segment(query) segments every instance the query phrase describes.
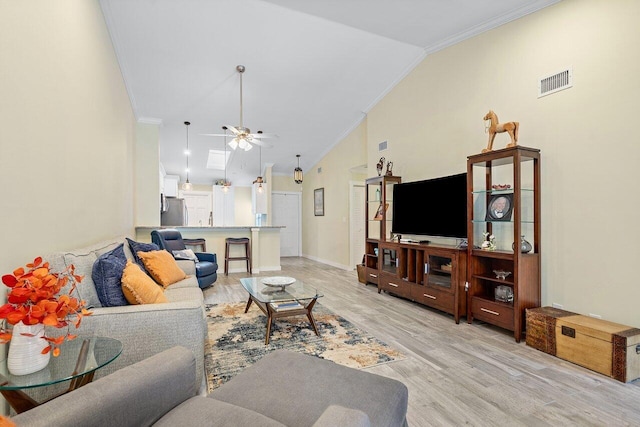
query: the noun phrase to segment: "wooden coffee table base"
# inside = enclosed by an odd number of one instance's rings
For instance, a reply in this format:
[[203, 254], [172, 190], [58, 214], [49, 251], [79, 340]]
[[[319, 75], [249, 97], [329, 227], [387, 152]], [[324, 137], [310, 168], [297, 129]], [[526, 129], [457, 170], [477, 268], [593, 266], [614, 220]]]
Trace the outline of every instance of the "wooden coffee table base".
[[309, 303], [300, 308], [277, 311], [270, 304], [261, 302], [256, 299], [250, 294], [245, 310], [245, 314], [247, 312], [253, 301], [267, 317], [267, 324], [265, 341], [265, 345], [269, 344], [272, 323], [274, 319], [294, 316], [299, 315], [306, 315], [316, 335], [320, 337], [315, 320], [312, 314], [312, 310], [318, 298], [311, 299]]

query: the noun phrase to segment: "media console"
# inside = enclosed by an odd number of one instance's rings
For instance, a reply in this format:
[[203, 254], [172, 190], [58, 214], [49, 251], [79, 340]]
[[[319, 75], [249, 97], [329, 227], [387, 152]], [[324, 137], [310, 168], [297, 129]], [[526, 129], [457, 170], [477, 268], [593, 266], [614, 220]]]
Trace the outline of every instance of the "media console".
[[384, 291], [448, 313], [453, 315], [455, 322], [459, 323], [460, 315], [466, 315], [466, 294], [465, 289], [467, 262], [467, 250], [454, 247], [427, 245], [416, 243], [402, 243], [387, 241], [379, 243], [377, 262], [379, 266], [377, 280], [378, 292]]

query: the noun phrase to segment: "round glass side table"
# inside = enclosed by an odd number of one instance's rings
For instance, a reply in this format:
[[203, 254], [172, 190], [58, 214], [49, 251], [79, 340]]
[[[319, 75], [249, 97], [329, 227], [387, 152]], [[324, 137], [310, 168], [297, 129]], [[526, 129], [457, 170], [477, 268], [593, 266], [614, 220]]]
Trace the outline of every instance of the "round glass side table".
[[[21, 390], [39, 387], [44, 387], [70, 380], [69, 388], [62, 393], [63, 394], [76, 389], [91, 382], [96, 371], [114, 361], [122, 353], [122, 343], [115, 339], [104, 337], [93, 336], [91, 337], [79, 337], [72, 341], [66, 341], [61, 346], [61, 354], [57, 357], [51, 357], [48, 365], [41, 370], [31, 374], [23, 375], [0, 374], [0, 392], [15, 411], [19, 414], [40, 404]], [[7, 372], [5, 359], [3, 372]]]

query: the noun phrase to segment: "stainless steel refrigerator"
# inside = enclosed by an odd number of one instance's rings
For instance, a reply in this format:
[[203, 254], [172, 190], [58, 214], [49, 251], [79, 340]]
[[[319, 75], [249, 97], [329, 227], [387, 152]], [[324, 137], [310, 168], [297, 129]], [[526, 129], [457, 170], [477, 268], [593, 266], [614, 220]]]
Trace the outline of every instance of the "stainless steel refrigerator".
[[188, 214], [184, 199], [180, 199], [175, 197], [163, 197], [161, 207], [161, 226], [186, 226], [188, 223]]

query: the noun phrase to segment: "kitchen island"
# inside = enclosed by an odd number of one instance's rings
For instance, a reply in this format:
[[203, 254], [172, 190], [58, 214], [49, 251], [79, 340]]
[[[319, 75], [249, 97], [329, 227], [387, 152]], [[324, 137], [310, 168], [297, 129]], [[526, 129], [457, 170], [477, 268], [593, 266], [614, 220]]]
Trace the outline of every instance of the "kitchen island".
[[[225, 239], [229, 237], [236, 238], [247, 237], [251, 240], [252, 268], [254, 275], [263, 271], [280, 271], [280, 231], [283, 226], [177, 226], [173, 227], [165, 226], [140, 226], [136, 229], [136, 240], [143, 242], [151, 242], [151, 231], [158, 229], [175, 229], [179, 231], [184, 239], [205, 239], [207, 252], [217, 254], [219, 268], [217, 274], [224, 274]], [[246, 272], [246, 263], [242, 261], [229, 261], [229, 273]], [[232, 244], [230, 257], [243, 256], [243, 248]]]

